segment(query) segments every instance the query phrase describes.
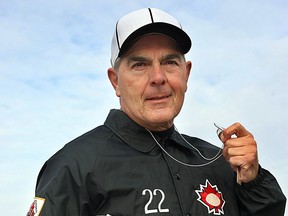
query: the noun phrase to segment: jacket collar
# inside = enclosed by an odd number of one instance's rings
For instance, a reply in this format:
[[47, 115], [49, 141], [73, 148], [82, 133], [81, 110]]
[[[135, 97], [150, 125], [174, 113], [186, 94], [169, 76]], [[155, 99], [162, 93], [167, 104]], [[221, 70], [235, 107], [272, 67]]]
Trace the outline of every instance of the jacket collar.
[[[133, 148], [143, 153], [147, 153], [153, 149], [157, 145], [155, 141], [147, 130], [136, 123], [126, 114], [123, 111], [115, 109], [111, 109], [109, 114], [104, 124], [106, 126], [110, 129], [122, 140]], [[174, 128], [171, 134], [170, 139], [181, 145], [186, 148], [189, 148], [185, 142], [181, 137], [177, 131]], [[155, 137], [160, 143], [160, 137]]]
[[154, 148], [156, 144], [155, 142], [146, 129], [142, 127], [129, 118], [127, 114], [120, 110], [112, 109], [109, 114], [104, 124], [105, 125], [110, 129], [121, 139], [126, 143], [135, 149], [141, 152], [146, 153], [150, 151]]

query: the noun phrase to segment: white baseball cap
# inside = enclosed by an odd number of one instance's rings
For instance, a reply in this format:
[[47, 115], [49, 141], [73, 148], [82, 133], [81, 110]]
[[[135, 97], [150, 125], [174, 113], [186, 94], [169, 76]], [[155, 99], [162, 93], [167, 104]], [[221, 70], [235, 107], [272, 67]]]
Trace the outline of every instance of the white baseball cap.
[[111, 64], [113, 67], [118, 57], [119, 57], [127, 50], [136, 39], [144, 35], [152, 33], [158, 33], [166, 35], [174, 39], [178, 44], [181, 50], [185, 55], [190, 49], [192, 44], [190, 38], [187, 33], [183, 30], [181, 24], [173, 17], [167, 13], [158, 9], [154, 8], [143, 8], [145, 9], [138, 10], [128, 14], [123, 17], [117, 22], [115, 32], [112, 40], [111, 49]]

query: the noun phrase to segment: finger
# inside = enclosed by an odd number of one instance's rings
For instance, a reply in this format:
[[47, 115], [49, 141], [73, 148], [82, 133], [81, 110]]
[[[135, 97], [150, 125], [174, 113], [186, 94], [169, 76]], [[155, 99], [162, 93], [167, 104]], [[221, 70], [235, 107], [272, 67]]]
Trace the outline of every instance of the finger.
[[[230, 163], [232, 162], [233, 165], [237, 166], [242, 163], [238, 162], [236, 164], [234, 161], [236, 156], [237, 157], [242, 157], [238, 159], [241, 159], [242, 158], [247, 154], [245, 149], [241, 147], [239, 148], [223, 148], [222, 154], [226, 161]], [[234, 158], [233, 160], [231, 159]]]
[[225, 158], [229, 159], [230, 157], [239, 156], [243, 156], [247, 154], [247, 149], [244, 147], [235, 147], [233, 148], [224, 148], [223, 150], [223, 154], [225, 154]]
[[[230, 162], [232, 160], [229, 158], [237, 156], [248, 156], [246, 157], [252, 156], [256, 157], [257, 155], [257, 145], [255, 144], [241, 145], [241, 142], [237, 147], [234, 143], [232, 147], [232, 145], [226, 144], [229, 142], [227, 141], [224, 146], [222, 153], [225, 159]], [[253, 160], [253, 157], [250, 159]]]
[[251, 137], [252, 136], [246, 136], [248, 137], [232, 138], [227, 140], [224, 144], [224, 148], [236, 148], [243, 147], [247, 149], [247, 152], [252, 151], [257, 151], [257, 145], [256, 140]]
[[225, 142], [229, 139], [231, 139], [233, 135], [234, 135], [239, 138], [240, 137], [250, 136], [253, 137], [251, 133], [245, 129], [246, 128], [239, 123], [234, 123], [234, 124], [230, 126], [223, 130], [221, 134], [220, 135], [220, 139], [224, 142]]

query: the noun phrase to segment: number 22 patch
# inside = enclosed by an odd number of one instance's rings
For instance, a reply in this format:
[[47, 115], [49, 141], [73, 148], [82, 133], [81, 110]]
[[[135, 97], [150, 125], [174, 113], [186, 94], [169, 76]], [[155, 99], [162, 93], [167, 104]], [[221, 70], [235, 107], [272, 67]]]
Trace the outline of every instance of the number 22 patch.
[[[149, 199], [144, 208], [144, 211], [147, 216], [147, 214], [151, 214], [162, 213], [169, 212], [169, 209], [163, 207], [162, 205], [165, 200], [165, 193], [160, 189], [154, 189], [153, 191], [149, 189], [145, 189], [142, 191], [142, 195], [145, 196], [149, 196]], [[161, 197], [157, 207], [159, 208], [151, 208], [151, 204], [156, 196], [160, 196]]]

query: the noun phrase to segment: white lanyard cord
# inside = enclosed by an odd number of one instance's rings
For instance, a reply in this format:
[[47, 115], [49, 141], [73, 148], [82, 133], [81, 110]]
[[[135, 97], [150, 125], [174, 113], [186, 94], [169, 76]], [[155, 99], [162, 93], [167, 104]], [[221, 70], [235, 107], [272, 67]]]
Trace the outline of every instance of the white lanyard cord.
[[175, 126], [175, 130], [186, 143], [195, 150], [196, 150], [203, 159], [208, 161], [208, 162], [201, 164], [189, 164], [181, 161], [175, 158], [164, 149], [157, 140], [153, 134], [150, 130], [146, 129], [150, 134], [159, 147], [160, 147], [165, 154], [175, 161], [183, 165], [190, 167], [201, 167], [206, 166], [212, 163], [221, 157], [222, 155], [221, 153], [224, 146], [224, 143], [222, 146], [219, 150], [216, 155], [211, 158], [208, 158], [203, 155], [199, 150], [185, 139], [178, 131]]

